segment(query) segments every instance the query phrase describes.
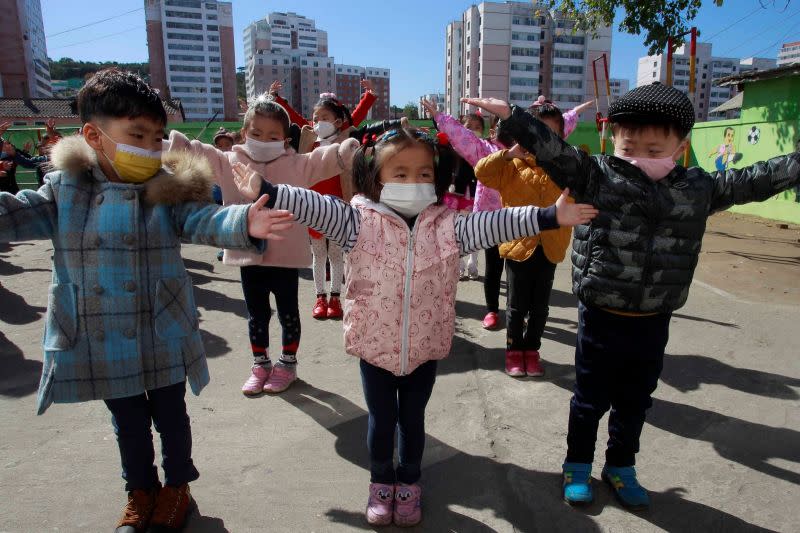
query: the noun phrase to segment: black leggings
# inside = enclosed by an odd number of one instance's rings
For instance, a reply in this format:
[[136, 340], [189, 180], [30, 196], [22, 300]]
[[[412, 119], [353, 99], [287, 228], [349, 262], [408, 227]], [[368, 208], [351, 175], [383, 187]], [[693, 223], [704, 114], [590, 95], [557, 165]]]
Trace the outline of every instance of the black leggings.
[[498, 245], [484, 250], [485, 260], [486, 265], [485, 268], [484, 291], [487, 310], [490, 312], [499, 312], [499, 299], [501, 280], [504, 264], [504, 260], [500, 255]]
[[299, 269], [266, 266], [247, 266], [241, 268], [241, 278], [244, 297], [249, 315], [249, 336], [254, 354], [263, 353], [269, 345], [269, 323], [272, 313], [269, 299], [270, 293], [274, 294], [279, 320], [282, 327], [282, 348], [284, 354], [296, 354], [299, 344], [301, 329], [298, 303]]
[[[537, 246], [531, 257], [524, 261], [520, 262], [510, 260], [506, 262], [508, 286], [507, 313], [507, 349], [512, 350], [538, 350], [541, 345], [541, 339], [549, 313], [549, 301], [553, 283], [556, 264], [550, 262], [544, 253], [542, 246]], [[527, 314], [528, 316], [527, 327], [522, 327]]]

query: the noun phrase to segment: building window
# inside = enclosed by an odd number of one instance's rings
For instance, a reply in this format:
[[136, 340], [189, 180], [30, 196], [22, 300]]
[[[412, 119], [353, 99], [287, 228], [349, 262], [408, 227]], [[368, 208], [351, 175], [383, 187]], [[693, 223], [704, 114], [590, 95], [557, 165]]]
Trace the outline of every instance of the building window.
[[208, 51], [211, 52], [219, 52], [220, 49], [219, 46], [208, 46]]
[[515, 86], [532, 87], [536, 87], [538, 84], [538, 80], [531, 78], [526, 78], [510, 77], [510, 85]]
[[554, 57], [558, 58], [569, 59], [580, 59], [580, 60], [584, 59], [584, 51], [560, 50], [554, 50]]
[[192, 44], [172, 43], [168, 43], [168, 49], [171, 50], [199, 51], [203, 52], [204, 48], [203, 45]]
[[202, 24], [188, 23], [177, 22], [171, 21], [166, 21], [166, 28], [177, 29], [202, 30], [203, 26]]
[[206, 9], [216, 11], [217, 9], [217, 4], [215, 3], [206, 3]]
[[181, 76], [170, 76], [170, 81], [173, 82], [184, 82], [184, 83], [188, 82], [205, 83], [207, 79], [204, 77], [190, 76]]
[[179, 7], [201, 9], [201, 2], [192, 0], [166, 0], [165, 3], [166, 6], [175, 7]]
[[512, 47], [511, 52], [511, 56], [531, 57], [535, 57], [539, 56], [539, 50], [535, 48]]
[[208, 24], [206, 26], [207, 31], [218, 31], [218, 25], [214, 25]]
[[210, 80], [211, 83], [222, 83], [222, 79], [218, 77], [211, 77]]
[[208, 14], [207, 16], [207, 20], [218, 20], [218, 18], [216, 14]]
[[510, 63], [510, 70], [513, 71], [534, 72], [538, 70], [538, 65], [531, 63]]
[[176, 72], [205, 72], [205, 67], [203, 66], [174, 65], [170, 65], [169, 70]]
[[205, 62], [205, 58], [202, 56], [183, 55], [177, 54], [169, 54], [168, 57], [171, 60], [176, 61]]
[[219, 36], [212, 35], [208, 35], [206, 39], [210, 42], [219, 42]]
[[202, 19], [202, 13], [196, 13], [180, 11], [176, 11], [166, 10], [166, 16], [169, 17], [181, 18], [192, 19]]
[[168, 33], [167, 34], [168, 39], [180, 40], [184, 40], [203, 41], [203, 35], [193, 34], [169, 33]]
[[525, 41], [536, 41], [537, 37], [535, 33], [530, 33], [512, 32], [512, 40]]
[[559, 35], [555, 37], [554, 42], [559, 43], [566, 44], [581, 45], [585, 45], [585, 39], [583, 36], [571, 35]]

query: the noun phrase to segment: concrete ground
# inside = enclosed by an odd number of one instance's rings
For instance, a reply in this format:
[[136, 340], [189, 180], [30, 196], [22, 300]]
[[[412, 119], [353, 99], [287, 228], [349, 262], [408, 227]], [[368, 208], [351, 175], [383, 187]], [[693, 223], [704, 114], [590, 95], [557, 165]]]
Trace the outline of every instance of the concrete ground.
[[[547, 362], [545, 379], [514, 380], [502, 374], [504, 331], [488, 332], [479, 327], [484, 311], [481, 283], [466, 282], [459, 284], [457, 334], [450, 357], [442, 363], [427, 418], [428, 436], [423, 477], [425, 514], [419, 531], [481, 532], [486, 531], [799, 531], [800, 518], [800, 344], [796, 330], [800, 316], [800, 230], [741, 216], [723, 215], [712, 218], [689, 303], [674, 315], [663, 375], [643, 435], [639, 462], [640, 480], [652, 493], [652, 510], [637, 515], [622, 510], [604, 485], [596, 483], [596, 502], [586, 509], [573, 509], [561, 502], [559, 473], [564, 454], [576, 321], [575, 299], [570, 293], [567, 264], [559, 266], [542, 353]], [[194, 430], [194, 458], [202, 477], [191, 486], [200, 509], [188, 526], [190, 532], [290, 531], [295, 532], [368, 530], [363, 518], [368, 478], [365, 442], [366, 416], [356, 359], [343, 354], [340, 322], [314, 322], [310, 317], [314, 290], [306, 272], [301, 283], [301, 310], [304, 332], [299, 356], [301, 381], [282, 396], [247, 399], [239, 391], [250, 365], [245, 316], [237, 270], [216, 263], [215, 250], [187, 245], [184, 256], [194, 279], [213, 380], [199, 397], [187, 397]], [[41, 367], [40, 341], [49, 280], [50, 243], [26, 243], [0, 249], [0, 532], [111, 531], [124, 502], [117, 447], [108, 414], [102, 402], [52, 406], [44, 416], [35, 416], [35, 392]], [[598, 479], [603, 457], [598, 453], [594, 475]]]

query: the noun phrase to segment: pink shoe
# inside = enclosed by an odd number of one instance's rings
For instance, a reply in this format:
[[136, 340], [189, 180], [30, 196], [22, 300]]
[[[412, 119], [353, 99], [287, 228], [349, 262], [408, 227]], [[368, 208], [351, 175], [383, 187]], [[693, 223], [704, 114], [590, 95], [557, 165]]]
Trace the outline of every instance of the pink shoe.
[[488, 312], [484, 318], [482, 322], [482, 328], [489, 330], [493, 330], [497, 329], [499, 321], [498, 314], [495, 312]]
[[263, 391], [267, 393], [279, 393], [288, 389], [297, 378], [296, 365], [289, 366], [279, 363], [274, 365], [273, 370], [267, 382], [263, 387]]
[[523, 351], [513, 350], [506, 350], [505, 370], [508, 375], [512, 377], [522, 377], [526, 375]]
[[394, 507], [395, 487], [391, 485], [376, 483], [371, 483], [369, 489], [369, 498], [366, 510], [366, 516], [367, 522], [371, 525], [387, 525], [391, 524]]
[[265, 368], [260, 365], [254, 365], [251, 370], [251, 375], [242, 387], [242, 393], [247, 396], [254, 396], [262, 394], [265, 384], [269, 379], [272, 372], [272, 367]]
[[398, 483], [395, 487], [395, 503], [393, 517], [394, 524], [403, 527], [408, 527], [416, 525], [422, 520], [421, 499], [421, 487], [417, 484], [407, 485]]
[[541, 360], [539, 352], [535, 350], [524, 351], [525, 369], [527, 376], [534, 377], [540, 377], [544, 375], [544, 370], [541, 364]]

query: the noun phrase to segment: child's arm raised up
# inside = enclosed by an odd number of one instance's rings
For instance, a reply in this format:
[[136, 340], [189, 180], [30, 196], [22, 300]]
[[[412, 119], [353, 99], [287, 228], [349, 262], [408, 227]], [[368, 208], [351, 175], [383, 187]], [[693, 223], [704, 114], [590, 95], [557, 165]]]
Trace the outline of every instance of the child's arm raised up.
[[446, 134], [449, 142], [453, 149], [467, 162], [474, 167], [479, 160], [497, 151], [497, 147], [488, 141], [478, 137], [472, 132], [451, 116], [443, 113], [438, 112], [436, 104], [431, 101], [423, 99], [422, 104], [431, 119], [435, 120], [438, 131]]
[[304, 117], [293, 108], [290, 103], [278, 94], [282, 87], [282, 83], [276, 79], [271, 85], [269, 89], [269, 93], [275, 100], [275, 102], [282, 106], [287, 112], [291, 121], [301, 127], [310, 124]]
[[243, 197], [253, 199], [266, 194], [269, 198], [267, 207], [290, 211], [294, 220], [321, 233], [334, 242], [340, 245], [345, 252], [350, 251], [355, 244], [360, 228], [360, 217], [357, 210], [339, 198], [327, 195], [323, 195], [311, 190], [281, 184], [276, 186], [266, 181], [259, 174], [238, 163], [233, 166], [234, 180]]
[[501, 243], [535, 235], [543, 231], [557, 228], [561, 226], [573, 226], [587, 223], [597, 216], [598, 210], [587, 204], [574, 204], [567, 201], [570, 189], [565, 189], [554, 205], [546, 208], [532, 206], [509, 208], [493, 211], [481, 212], [460, 216], [456, 220], [456, 235], [462, 254], [466, 255], [475, 251], [492, 247]]
[[510, 107], [506, 102], [494, 98], [470, 99], [462, 99], [463, 102], [480, 107], [501, 117], [499, 126], [519, 143], [524, 148], [536, 157], [537, 164], [545, 170], [556, 185], [563, 189], [570, 188], [573, 192], [573, 197], [578, 201], [592, 201], [603, 175], [596, 161], [581, 150], [566, 143], [545, 124], [517, 106]]
[[298, 155], [300, 162], [296, 171], [308, 179], [308, 187], [312, 186], [321, 181], [337, 176], [343, 171], [351, 169], [353, 158], [360, 144], [356, 139], [348, 138], [340, 144], [332, 144], [328, 146], [321, 146], [306, 154]]
[[0, 242], [4, 242], [49, 239], [54, 236], [57, 223], [57, 207], [51, 181], [47, 180], [38, 191], [27, 190], [21, 191], [15, 195], [5, 192], [0, 192]]
[[764, 162], [763, 161], [742, 169], [729, 169], [725, 171], [710, 173], [711, 178], [715, 181], [715, 187], [711, 198], [710, 212], [714, 212], [727, 209], [734, 205], [763, 201], [800, 183], [800, 151], [792, 154], [776, 157]]

